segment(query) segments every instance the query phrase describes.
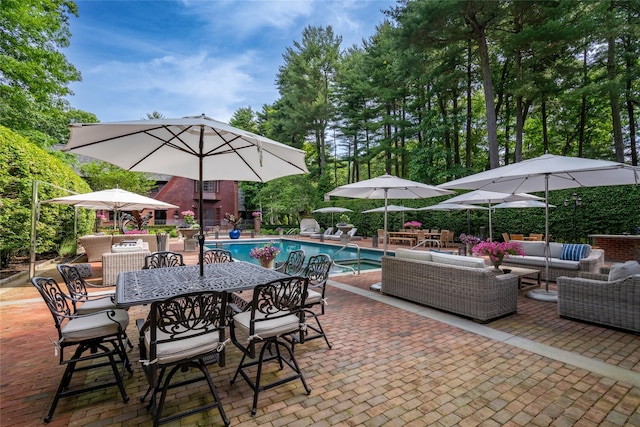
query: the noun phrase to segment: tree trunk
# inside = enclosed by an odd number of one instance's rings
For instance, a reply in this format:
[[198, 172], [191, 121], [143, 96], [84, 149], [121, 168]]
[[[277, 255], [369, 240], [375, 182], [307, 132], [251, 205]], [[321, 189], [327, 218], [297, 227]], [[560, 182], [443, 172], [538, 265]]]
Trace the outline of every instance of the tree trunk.
[[611, 107], [612, 121], [614, 142], [614, 146], [616, 161], [621, 163], [624, 162], [624, 149], [620, 113], [619, 96], [614, 84], [616, 80], [615, 45], [615, 36], [607, 36], [608, 49], [607, 68], [609, 82], [611, 85], [609, 91]]
[[475, 11], [472, 7], [466, 8], [465, 17], [469, 25], [473, 31], [477, 42], [483, 79], [483, 83], [485, 99], [485, 104], [487, 120], [487, 128], [489, 151], [489, 164], [491, 169], [499, 167], [498, 145], [497, 138], [497, 121], [495, 107], [493, 83], [489, 55], [485, 31], [483, 26], [478, 22]]

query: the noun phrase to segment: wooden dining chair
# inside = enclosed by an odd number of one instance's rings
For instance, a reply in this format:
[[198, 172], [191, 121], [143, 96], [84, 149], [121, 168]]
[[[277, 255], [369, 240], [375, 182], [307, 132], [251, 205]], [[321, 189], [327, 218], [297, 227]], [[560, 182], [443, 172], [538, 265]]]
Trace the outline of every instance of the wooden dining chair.
[[504, 242], [509, 242], [510, 240], [510, 238], [509, 233], [502, 233], [502, 235]]
[[543, 235], [542, 233], [530, 233], [529, 238], [529, 240], [534, 241], [542, 241]]
[[510, 240], [513, 240], [524, 241], [524, 235], [522, 234], [510, 234]]

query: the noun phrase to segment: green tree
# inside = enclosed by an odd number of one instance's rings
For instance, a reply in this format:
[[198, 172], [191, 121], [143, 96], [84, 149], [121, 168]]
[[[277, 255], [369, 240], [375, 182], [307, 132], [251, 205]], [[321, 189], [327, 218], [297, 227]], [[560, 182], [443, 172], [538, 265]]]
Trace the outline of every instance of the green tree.
[[82, 164], [80, 168], [81, 172], [93, 190], [97, 191], [109, 189], [118, 188], [142, 195], [149, 195], [150, 190], [156, 186], [156, 182], [152, 179], [150, 174], [139, 172], [131, 172], [109, 163], [100, 161], [93, 161], [93, 162]]
[[308, 136], [314, 141], [316, 148], [318, 175], [324, 175], [327, 170], [327, 149], [326, 132], [329, 124], [333, 118], [334, 108], [330, 98], [340, 54], [341, 37], [335, 36], [331, 27], [323, 28], [309, 26], [302, 31], [302, 42], [294, 42], [294, 48], [287, 48], [284, 56], [285, 64], [280, 67], [276, 81], [281, 97], [276, 107], [282, 124], [282, 131], [286, 133], [285, 141], [300, 142]]
[[70, 94], [69, 83], [82, 80], [80, 74], [59, 50], [68, 46], [70, 41], [69, 16], [73, 15], [77, 16], [77, 6], [72, 0], [3, 0], [0, 9], [0, 87], [0, 124], [23, 134], [39, 132], [38, 140], [45, 145], [62, 142], [66, 137], [65, 127], [74, 113], [67, 114], [69, 108], [65, 96]]

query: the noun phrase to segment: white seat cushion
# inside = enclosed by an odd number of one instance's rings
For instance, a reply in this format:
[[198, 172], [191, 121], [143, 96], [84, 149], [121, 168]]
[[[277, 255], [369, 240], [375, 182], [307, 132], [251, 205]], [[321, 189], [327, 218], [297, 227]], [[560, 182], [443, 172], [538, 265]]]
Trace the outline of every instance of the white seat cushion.
[[[299, 317], [293, 314], [287, 315], [287, 316], [256, 322], [254, 334], [262, 338], [267, 338], [283, 334], [297, 331], [299, 328]], [[239, 313], [234, 316], [234, 326], [246, 334], [249, 334], [251, 315], [251, 311], [247, 311], [245, 312]], [[256, 313], [256, 319], [264, 319], [265, 316], [261, 313]]]
[[[202, 335], [171, 341], [159, 343], [156, 348], [156, 357], [158, 364], [168, 364], [183, 360], [188, 360], [194, 358], [199, 355], [215, 351], [219, 343], [219, 331], [216, 330]], [[176, 333], [171, 335], [185, 337], [203, 332], [200, 330], [187, 330], [184, 328], [177, 328]], [[172, 336], [158, 329], [156, 335], [157, 340], [167, 340]], [[149, 349], [151, 332], [147, 331], [145, 335], [147, 346]]]
[[128, 326], [129, 318], [127, 311], [119, 309], [116, 309], [112, 320], [108, 317], [107, 313], [98, 313], [71, 320], [64, 325], [61, 331], [61, 335], [65, 342], [74, 342], [111, 335], [117, 334], [119, 331], [118, 323], [123, 331]]
[[106, 310], [111, 309], [115, 309], [116, 307], [110, 296], [107, 296], [102, 298], [92, 299], [77, 305], [76, 312], [79, 315], [91, 313], [98, 311]]
[[322, 294], [318, 292], [311, 289], [308, 289], [307, 294], [307, 296], [305, 300], [305, 305], [308, 305], [320, 303], [322, 300]]

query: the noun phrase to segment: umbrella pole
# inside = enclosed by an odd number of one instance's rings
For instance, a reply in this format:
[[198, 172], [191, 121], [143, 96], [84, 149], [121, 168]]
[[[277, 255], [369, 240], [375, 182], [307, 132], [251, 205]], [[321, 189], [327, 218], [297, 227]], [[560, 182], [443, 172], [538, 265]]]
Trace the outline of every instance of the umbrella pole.
[[199, 198], [199, 212], [200, 234], [198, 235], [199, 249], [199, 263], [200, 277], [204, 277], [204, 265], [203, 261], [204, 253], [204, 226], [203, 203], [203, 157], [204, 135], [204, 126], [201, 126], [200, 132], [199, 149], [199, 192], [198, 190]]
[[383, 255], [386, 255], [387, 247], [387, 202], [388, 204], [387, 195], [388, 189], [385, 188], [384, 191], [385, 208], [384, 213], [384, 242]]
[[492, 219], [491, 206], [491, 202], [489, 202], [489, 235], [487, 240], [491, 242], [492, 240]]
[[539, 289], [530, 291], [526, 294], [529, 298], [542, 301], [553, 302], [557, 302], [558, 296], [556, 291], [549, 291], [549, 269], [550, 259], [549, 236], [549, 205], [548, 196], [549, 192], [548, 187], [549, 174], [545, 174], [545, 179], [545, 255], [545, 290]]

